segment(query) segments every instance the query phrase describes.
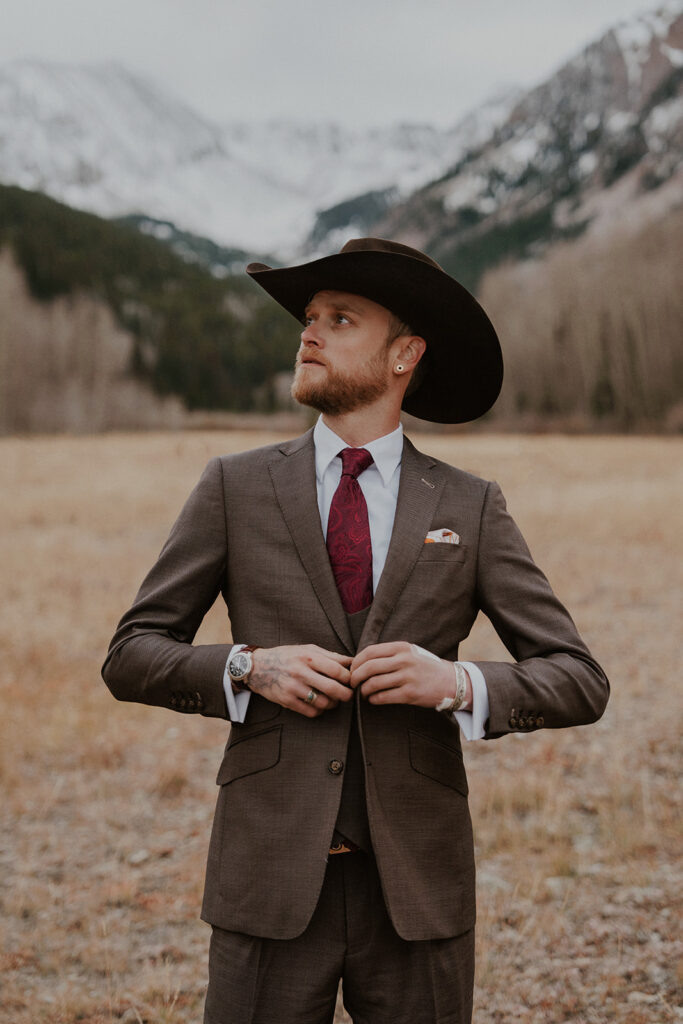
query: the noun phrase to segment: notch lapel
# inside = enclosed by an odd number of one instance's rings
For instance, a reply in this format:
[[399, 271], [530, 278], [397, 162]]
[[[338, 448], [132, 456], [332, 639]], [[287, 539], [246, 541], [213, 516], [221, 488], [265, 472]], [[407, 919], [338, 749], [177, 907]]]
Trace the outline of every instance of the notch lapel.
[[436, 460], [417, 451], [408, 439], [404, 438], [400, 481], [393, 530], [385, 564], [362, 636], [359, 648], [378, 642], [384, 627], [394, 607], [423, 548], [425, 538], [431, 526], [444, 484], [443, 474]]
[[279, 454], [268, 466], [279, 506], [303, 566], [329, 621], [347, 652], [353, 654], [355, 649], [334, 578], [321, 526], [317, 497], [314, 447], [311, 430], [300, 438], [279, 447]]

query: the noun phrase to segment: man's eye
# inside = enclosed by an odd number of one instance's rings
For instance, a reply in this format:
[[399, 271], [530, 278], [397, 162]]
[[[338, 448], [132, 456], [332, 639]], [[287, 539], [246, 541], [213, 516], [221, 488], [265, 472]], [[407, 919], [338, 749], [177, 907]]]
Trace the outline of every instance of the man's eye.
[[343, 314], [338, 314], [336, 317], [336, 321], [342, 323], [348, 323], [350, 322], [348, 317]]

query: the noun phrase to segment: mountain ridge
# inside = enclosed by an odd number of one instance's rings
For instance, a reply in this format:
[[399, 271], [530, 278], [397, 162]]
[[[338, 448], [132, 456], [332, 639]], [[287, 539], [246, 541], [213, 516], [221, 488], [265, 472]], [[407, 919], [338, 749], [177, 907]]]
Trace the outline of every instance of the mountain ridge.
[[482, 271], [504, 258], [533, 256], [545, 245], [599, 226], [601, 219], [613, 220], [615, 215], [609, 199], [610, 189], [630, 174], [631, 189], [620, 199], [637, 205], [642, 196], [676, 177], [680, 187], [669, 191], [674, 206], [683, 200], [683, 3], [677, 0], [660, 9], [614, 27], [564, 64], [552, 77], [525, 93], [483, 146], [472, 148], [455, 167], [393, 207], [380, 219], [363, 225], [366, 231], [398, 238], [424, 248], [466, 284], [475, 288]]
[[100, 65], [76, 66], [20, 59], [0, 67], [0, 182], [43, 192], [74, 207], [108, 217], [143, 216], [176, 224], [179, 229], [213, 239], [217, 244], [258, 254], [291, 255], [314, 227], [317, 211], [362, 190], [398, 188], [402, 195], [440, 173], [461, 152], [466, 137], [504, 119], [515, 94], [483, 104], [479, 117], [472, 113], [448, 131], [428, 125], [400, 123], [381, 128], [356, 131], [330, 123], [307, 125], [280, 122], [213, 124], [149, 80], [111, 61]]
[[[581, 204], [641, 161], [645, 186], [653, 189], [679, 171], [683, 140], [683, 0], [669, 0], [661, 8], [618, 23], [562, 64], [556, 72], [529, 90], [509, 90], [476, 108], [448, 129], [402, 122], [358, 131], [337, 124], [282, 121], [212, 123], [157, 84], [114, 63], [80, 66], [23, 60], [0, 67], [0, 181], [44, 192], [70, 205], [108, 217], [138, 217], [140, 221], [170, 223], [181, 233], [205, 237], [220, 247], [279, 262], [307, 258], [336, 250], [351, 234], [386, 233], [429, 249], [456, 272], [468, 258], [478, 265], [487, 258], [480, 241], [493, 228], [493, 255], [528, 254], [529, 246], [580, 231], [596, 216]], [[501, 229], [510, 221], [519, 221], [520, 243]]]

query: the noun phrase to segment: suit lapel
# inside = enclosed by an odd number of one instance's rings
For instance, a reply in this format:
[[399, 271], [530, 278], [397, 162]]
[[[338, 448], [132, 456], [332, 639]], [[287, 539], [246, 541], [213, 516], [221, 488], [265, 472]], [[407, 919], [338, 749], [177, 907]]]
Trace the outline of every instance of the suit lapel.
[[280, 446], [278, 456], [270, 463], [269, 468], [278, 504], [304, 568], [329, 621], [346, 650], [351, 654], [355, 650], [344, 610], [342, 606], [330, 564], [321, 526], [317, 499], [314, 448], [311, 431], [299, 438]]
[[378, 641], [387, 620], [399, 597], [422, 550], [427, 533], [431, 527], [434, 515], [444, 484], [443, 473], [435, 460], [417, 451], [406, 437], [404, 441], [399, 489], [393, 529], [386, 561], [361, 639], [360, 648]]

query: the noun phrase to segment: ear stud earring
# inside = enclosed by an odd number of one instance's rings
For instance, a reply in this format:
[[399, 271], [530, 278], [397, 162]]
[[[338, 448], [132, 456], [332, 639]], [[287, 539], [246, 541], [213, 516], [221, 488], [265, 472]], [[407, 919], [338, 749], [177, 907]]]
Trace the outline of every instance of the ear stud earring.
[[404, 371], [404, 366], [400, 363], [396, 365], [396, 372], [401, 373]]

